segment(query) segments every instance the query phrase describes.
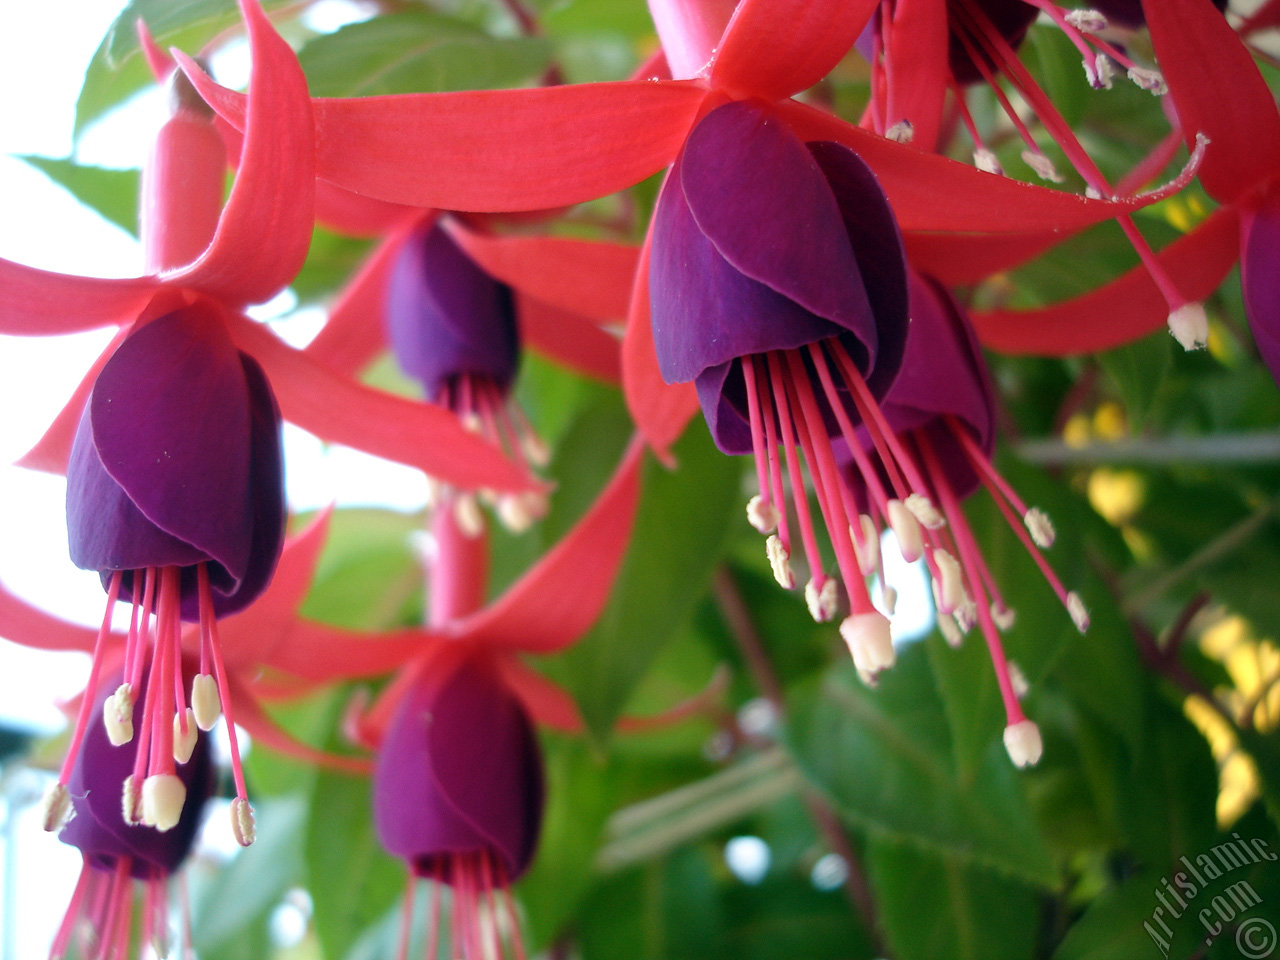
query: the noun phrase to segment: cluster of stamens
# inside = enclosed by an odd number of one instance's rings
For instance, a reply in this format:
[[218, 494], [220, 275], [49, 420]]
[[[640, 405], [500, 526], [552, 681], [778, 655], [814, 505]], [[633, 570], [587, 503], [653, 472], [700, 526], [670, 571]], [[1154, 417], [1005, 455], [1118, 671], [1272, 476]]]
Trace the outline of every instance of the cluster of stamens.
[[[430, 880], [428, 917], [425, 928], [423, 958], [435, 960], [441, 955], [444, 914], [447, 910], [451, 943], [445, 943], [443, 955], [461, 960], [528, 960], [519, 933], [519, 922], [510, 891], [506, 867], [500, 858], [486, 852], [472, 852], [431, 858], [426, 864], [415, 866], [404, 896], [398, 960], [407, 960], [412, 933], [417, 880]], [[445, 886], [450, 888], [450, 902], [446, 908], [442, 903]]]
[[[453, 411], [465, 427], [502, 449], [523, 471], [531, 482], [538, 482], [537, 470], [549, 463], [549, 452], [524, 413], [489, 376], [463, 373], [444, 383], [432, 401]], [[460, 528], [470, 537], [477, 537], [485, 530], [481, 504], [489, 505], [501, 523], [514, 533], [522, 532], [546, 514], [546, 496], [538, 490], [500, 493], [485, 489], [473, 493], [429, 477], [428, 510], [452, 510]]]
[[[109, 870], [100, 869], [85, 860], [67, 910], [55, 936], [49, 960], [60, 960], [67, 955], [73, 937], [78, 940], [76, 955], [92, 960], [125, 960], [133, 943], [135, 918], [134, 895], [134, 871], [138, 864], [131, 857], [119, 857]], [[155, 871], [140, 880], [144, 889], [141, 917], [142, 923], [142, 943], [149, 944], [156, 957], [168, 957], [168, 882], [163, 872]], [[184, 931], [184, 941], [190, 932]], [[190, 953], [190, 942], [185, 947]]]
[[[1039, 178], [1056, 184], [1065, 180], [1041, 148], [1009, 93], [1013, 92], [1025, 103], [1086, 184], [1086, 195], [1095, 198], [1117, 198], [1142, 188], [1164, 168], [1181, 138], [1176, 134], [1152, 155], [1160, 163], [1141, 164], [1113, 188], [1080, 142], [1071, 127], [1020, 60], [1012, 44], [1000, 32], [978, 0], [948, 0], [949, 27], [994, 97], [1013, 130], [1023, 143], [1022, 159]], [[1055, 23], [1082, 53], [1087, 80], [1097, 89], [1110, 88], [1119, 66], [1133, 83], [1158, 96], [1168, 91], [1160, 72], [1133, 62], [1124, 51], [1097, 36], [1108, 28], [1105, 16], [1094, 10], [1063, 10], [1050, 0], [1025, 0]], [[1209, 323], [1202, 305], [1183, 297], [1128, 213], [1115, 217], [1169, 307], [1168, 327], [1171, 333], [1187, 351], [1206, 346]], [[973, 161], [980, 170], [999, 175], [1005, 173], [993, 150], [987, 145], [969, 108], [963, 84], [951, 78], [952, 102], [974, 146]], [[910, 130], [910, 118], [894, 117], [883, 94], [871, 102], [871, 119], [878, 133], [900, 140], [902, 129]], [[884, 38], [877, 36], [873, 64], [880, 92], [886, 89], [887, 66], [881, 52], [890, 48]], [[1200, 159], [1194, 154], [1186, 176], [1187, 180]], [[882, 32], [893, 17], [888, 12], [880, 21]]]
[[[180, 597], [182, 568], [169, 566], [114, 573], [109, 582], [107, 608], [95, 645], [89, 682], [60, 775], [44, 799], [44, 827], [51, 832], [60, 831], [74, 813], [67, 787], [90, 717], [93, 694], [101, 680], [113, 610], [125, 576], [131, 577], [133, 603], [124, 654], [123, 681], [104, 703], [102, 719], [110, 743], [118, 748], [137, 739], [135, 764], [123, 785], [122, 817], [126, 823], [168, 831], [178, 824], [186, 799], [186, 789], [176, 767], [190, 760], [200, 731], [210, 732], [224, 711], [237, 794], [230, 807], [233, 832], [240, 845], [249, 846], [255, 839], [254, 815], [247, 796], [219, 641], [207, 565], [196, 566], [199, 618], [198, 631], [199, 668], [191, 683], [189, 700], [183, 670], [183, 629]], [[145, 689], [147, 694], [139, 701], [138, 691]]]
[[[810, 575], [803, 590], [812, 616], [820, 622], [834, 619], [841, 605], [841, 586], [849, 611], [839, 626], [860, 675], [869, 684], [896, 660], [888, 619], [873, 605], [868, 584], [873, 577], [885, 582], [880, 542], [883, 531], [891, 530], [905, 561], [923, 559], [930, 573], [940, 628], [953, 646], [976, 624], [986, 640], [1006, 707], [1009, 729], [1027, 730], [998, 633], [1011, 627], [1014, 618], [979, 550], [927, 427], [898, 434], [893, 430], [842, 342], [833, 339], [802, 348], [749, 356], [739, 361], [743, 372], [760, 493], [747, 504], [748, 521], [768, 537], [765, 549], [777, 581], [787, 590], [797, 586], [792, 561], [793, 538], [797, 533]], [[951, 416], [932, 421], [952, 436], [1081, 632], [1088, 627], [1088, 616], [1080, 596], [1066, 590], [1041, 553], [1054, 539], [1052, 524], [1042, 511], [1027, 507], [991, 463], [965, 424]], [[811, 488], [835, 554], [839, 578], [826, 573], [810, 506]], [[1009, 752], [1019, 766], [1036, 762], [1040, 750], [1028, 748], [1026, 732], [1017, 734]], [[827, 416], [833, 417], [848, 457], [845, 461], [828, 431]], [[886, 583], [883, 596], [886, 613], [894, 613], [897, 593]]]

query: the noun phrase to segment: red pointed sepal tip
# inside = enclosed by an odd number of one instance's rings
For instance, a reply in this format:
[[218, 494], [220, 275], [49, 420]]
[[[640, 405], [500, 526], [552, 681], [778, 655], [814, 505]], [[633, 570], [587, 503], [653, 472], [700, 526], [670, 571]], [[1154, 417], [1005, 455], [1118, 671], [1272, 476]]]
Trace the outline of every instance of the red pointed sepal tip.
[[139, 44], [150, 70], [157, 82], [164, 81], [176, 67], [175, 60], [157, 45], [144, 19], [140, 17], [134, 22]]

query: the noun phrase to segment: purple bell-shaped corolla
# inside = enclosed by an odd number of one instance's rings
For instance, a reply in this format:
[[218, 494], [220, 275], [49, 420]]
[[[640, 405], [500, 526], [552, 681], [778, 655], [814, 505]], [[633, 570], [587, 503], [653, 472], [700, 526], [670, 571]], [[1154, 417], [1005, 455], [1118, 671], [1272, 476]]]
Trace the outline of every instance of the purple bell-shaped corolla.
[[[151, 826], [126, 823], [121, 810], [135, 802], [133, 774], [139, 743], [114, 746], [104, 725], [94, 723], [86, 732], [67, 786], [73, 813], [59, 837], [84, 855], [80, 878], [53, 946], [52, 957], [65, 956], [70, 939], [78, 929], [88, 937], [82, 953], [90, 960], [104, 960], [109, 956], [123, 957], [133, 939], [135, 881], [142, 886], [142, 944], [163, 944], [168, 926], [168, 879], [176, 873], [192, 849], [201, 822], [204, 802], [213, 792], [215, 778], [208, 739], [195, 740], [193, 723], [189, 734], [190, 754], [176, 766], [175, 781], [186, 800], [174, 826], [163, 831]], [[100, 711], [124, 678], [119, 674], [98, 694], [97, 705]]]
[[[388, 282], [385, 317], [392, 350], [402, 370], [422, 383], [427, 400], [451, 410], [470, 428], [503, 449], [533, 477], [535, 468], [546, 464], [548, 453], [519, 407], [510, 400], [510, 390], [518, 369], [521, 347], [512, 288], [488, 275], [469, 257], [438, 220], [419, 227], [402, 246]], [[537, 490], [495, 497], [483, 490], [483, 497], [493, 500], [500, 519], [512, 530], [523, 530], [546, 512], [545, 496]], [[434, 507], [454, 510], [463, 529], [471, 536], [478, 535], [484, 523], [474, 494], [433, 482], [432, 497]]]
[[[541, 753], [532, 724], [518, 698], [507, 688], [494, 666], [482, 654], [464, 654], [452, 663], [433, 661], [406, 695], [378, 751], [374, 776], [374, 817], [380, 841], [388, 852], [406, 861], [414, 878], [433, 880], [431, 916], [439, 920], [441, 886], [452, 888], [450, 924], [455, 955], [470, 960], [504, 956], [503, 936], [518, 936], [508, 887], [528, 869], [536, 847], [543, 812], [544, 786]], [[491, 908], [497, 914], [487, 923], [475, 919]]]
[[[655, 213], [650, 278], [652, 328], [659, 366], [667, 382], [694, 381], [711, 434], [724, 453], [754, 453], [760, 492], [748, 505], [749, 522], [768, 537], [767, 552], [776, 577], [786, 589], [796, 585], [791, 563], [793, 532], [798, 529], [810, 573], [805, 592], [810, 611], [817, 620], [831, 620], [839, 609], [841, 580], [852, 612], [848, 621], [888, 634], [888, 622], [873, 607], [856, 559], [864, 541], [835, 457], [893, 381], [901, 362], [907, 333], [906, 264], [896, 220], [874, 175], [851, 149], [831, 142], [802, 143], [761, 104], [740, 100], [714, 109], [696, 126], [665, 182]], [[840, 578], [826, 575], [809, 507], [809, 490], [815, 494], [834, 549]], [[802, 477], [800, 455], [808, 467], [808, 480]], [[797, 525], [788, 518], [788, 497]]]
[[[124, 341], [100, 371], [77, 430], [68, 467], [67, 513], [71, 558], [80, 567], [100, 571], [108, 596], [107, 610], [94, 657], [94, 677], [104, 661], [112, 607], [118, 598], [132, 602], [133, 610], [124, 652], [123, 680], [102, 706], [105, 734], [118, 746], [134, 741], [134, 713], [141, 713], [138, 748], [130, 752], [137, 789], [123, 816], [167, 831], [178, 823], [182, 807], [172, 805], [175, 757], [191, 750], [182, 740], [197, 727], [207, 732], [226, 711], [237, 791], [232, 818], [241, 843], [253, 842], [253, 824], [242, 775], [217, 632], [217, 618], [242, 610], [268, 586], [282, 548], [285, 523], [279, 408], [259, 364], [232, 344], [216, 303], [200, 300], [143, 324]], [[78, 718], [63, 771], [47, 802], [51, 811], [67, 811], [67, 780], [86, 734], [87, 713]], [[190, 631], [198, 670], [189, 686], [183, 679], [183, 620], [199, 625]], [[57, 830], [63, 819], [51, 814], [46, 826]], [[147, 685], [155, 692], [153, 704], [141, 693]]]

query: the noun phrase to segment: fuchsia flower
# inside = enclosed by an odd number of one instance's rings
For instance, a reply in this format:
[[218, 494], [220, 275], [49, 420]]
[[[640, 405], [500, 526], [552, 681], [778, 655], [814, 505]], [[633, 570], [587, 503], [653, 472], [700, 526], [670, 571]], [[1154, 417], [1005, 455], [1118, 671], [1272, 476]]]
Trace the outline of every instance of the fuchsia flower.
[[375, 822], [385, 849], [408, 863], [411, 881], [406, 894], [400, 956], [407, 954], [416, 879], [433, 880], [428, 935], [436, 943], [443, 885], [453, 889], [449, 921], [454, 955], [472, 959], [507, 956], [506, 941], [516, 957], [523, 954], [508, 888], [530, 865], [540, 828], [543, 803], [542, 763], [531, 716], [570, 726], [577, 720], [567, 696], [520, 661], [521, 653], [552, 653], [576, 641], [600, 615], [625, 551], [636, 509], [642, 448], [634, 442], [609, 484], [577, 525], [498, 600], [484, 606], [488, 556], [487, 537], [462, 529], [454, 511], [439, 511], [433, 520], [434, 550], [429, 562], [430, 622], [425, 630], [401, 632], [394, 642], [411, 644], [413, 658], [365, 715], [352, 718], [353, 733], [378, 751], [374, 777]]
[[1153, 45], [1168, 83], [1182, 133], [1188, 141], [1205, 135], [1212, 143], [1198, 176], [1210, 196], [1239, 215], [1240, 261], [1246, 314], [1260, 353], [1275, 379], [1280, 382], [1280, 231], [1280, 111], [1251, 54], [1229, 24], [1209, 5], [1193, 0], [1168, 0], [1145, 7]]
[[[189, 756], [178, 766], [178, 776], [188, 799], [176, 824], [164, 833], [150, 826], [124, 823], [120, 811], [133, 801], [126, 795], [140, 747], [135, 740], [122, 748], [110, 741], [105, 727], [95, 725], [86, 735], [69, 783], [74, 813], [59, 839], [82, 850], [83, 862], [78, 882], [51, 949], [50, 958], [63, 958], [77, 929], [85, 939], [78, 952], [91, 960], [125, 957], [133, 941], [135, 881], [143, 886], [141, 942], [165, 956], [168, 924], [168, 880], [178, 871], [192, 849], [201, 822], [204, 802], [213, 792], [214, 778], [208, 740], [191, 740]], [[124, 675], [119, 674], [97, 694], [97, 705], [100, 710]]]

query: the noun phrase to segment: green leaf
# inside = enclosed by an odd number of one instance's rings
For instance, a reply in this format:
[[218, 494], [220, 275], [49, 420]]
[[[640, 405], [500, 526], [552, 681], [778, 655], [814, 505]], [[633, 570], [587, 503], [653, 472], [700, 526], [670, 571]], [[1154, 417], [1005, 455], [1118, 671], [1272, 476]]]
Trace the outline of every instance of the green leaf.
[[1144, 742], [1120, 783], [1120, 825], [1130, 846], [1145, 864], [1157, 869], [1178, 859], [1209, 847], [1216, 828], [1217, 767], [1206, 740], [1181, 711], [1152, 692], [1148, 700]]
[[406, 883], [404, 867], [381, 849], [372, 820], [371, 786], [368, 778], [322, 771], [311, 796], [305, 846], [309, 890], [315, 905], [314, 925], [327, 957], [343, 957], [366, 929], [397, 901]]
[[867, 690], [849, 665], [840, 665], [815, 682], [804, 683], [789, 696], [787, 743], [809, 778], [830, 795], [841, 814], [860, 826], [974, 863], [989, 866], [1044, 886], [1056, 885], [1057, 876], [1044, 841], [1038, 833], [1019, 780], [1002, 746], [992, 745], [982, 763], [966, 773], [958, 771], [946, 719], [930, 674], [926, 652], [917, 644], [902, 651], [898, 664], [881, 678], [878, 690]]
[[412, 546], [412, 536], [421, 529], [422, 516], [372, 508], [336, 510], [331, 518], [328, 538], [310, 590], [300, 612], [303, 617], [352, 629], [373, 630], [421, 622], [422, 571]]
[[1039, 896], [1033, 888], [987, 869], [976, 867], [961, 858], [927, 853], [900, 843], [874, 838], [867, 845], [866, 861], [879, 906], [878, 918], [898, 960], [1030, 960], [1036, 947]]
[[68, 190], [75, 198], [98, 213], [105, 219], [136, 236], [138, 232], [138, 204], [139, 172], [135, 170], [119, 170], [80, 165], [69, 159], [58, 159], [27, 155], [19, 158], [40, 171], [56, 183]]
[[518, 895], [527, 916], [529, 944], [538, 950], [547, 945], [577, 908], [594, 879], [594, 864], [605, 822], [615, 805], [618, 791], [616, 765], [604, 763], [581, 739], [544, 737], [547, 801], [537, 856], [531, 869], [518, 886]]
[[409, 10], [350, 25], [309, 42], [298, 54], [313, 96], [342, 97], [514, 87], [530, 81], [546, 70], [550, 59], [550, 42], [538, 37], [496, 38], [466, 23], [423, 10]]
[[671, 472], [651, 461], [644, 468], [642, 494], [633, 536], [608, 605], [595, 629], [560, 659], [557, 671], [576, 698], [592, 735], [603, 742], [642, 676], [671, 632], [690, 614], [720, 557], [726, 536], [741, 508], [738, 484], [741, 462], [718, 452], [700, 425], [688, 431], [674, 449], [679, 468]]
[[1145, 337], [1119, 348], [1102, 352], [1098, 356], [1099, 361], [1114, 384], [1122, 400], [1132, 428], [1139, 432], [1150, 418], [1151, 412], [1159, 400], [1172, 366], [1173, 340], [1162, 332], [1155, 335]]

